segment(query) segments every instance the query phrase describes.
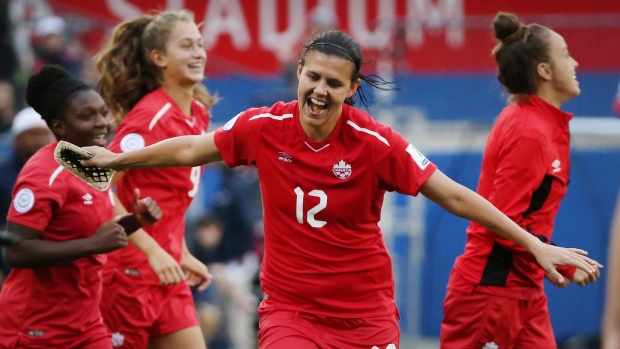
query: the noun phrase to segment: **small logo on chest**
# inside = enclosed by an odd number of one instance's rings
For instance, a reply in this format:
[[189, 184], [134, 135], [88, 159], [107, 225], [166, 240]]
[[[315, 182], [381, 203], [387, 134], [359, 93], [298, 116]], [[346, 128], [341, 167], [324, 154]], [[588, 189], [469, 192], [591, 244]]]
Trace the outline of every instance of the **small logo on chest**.
[[561, 171], [561, 164], [560, 160], [557, 159], [553, 161], [551, 165], [553, 168], [552, 172], [556, 173]]
[[82, 198], [84, 201], [84, 205], [92, 205], [93, 203], [92, 199], [93, 199], [92, 195], [88, 193], [86, 193]]
[[284, 152], [278, 152], [279, 155], [278, 160], [284, 161], [285, 162], [292, 163], [292, 157], [286, 153]]
[[335, 176], [340, 179], [345, 179], [349, 177], [351, 175], [352, 171], [351, 165], [346, 163], [344, 160], [340, 160], [338, 163], [333, 165], [333, 169], [332, 170]]

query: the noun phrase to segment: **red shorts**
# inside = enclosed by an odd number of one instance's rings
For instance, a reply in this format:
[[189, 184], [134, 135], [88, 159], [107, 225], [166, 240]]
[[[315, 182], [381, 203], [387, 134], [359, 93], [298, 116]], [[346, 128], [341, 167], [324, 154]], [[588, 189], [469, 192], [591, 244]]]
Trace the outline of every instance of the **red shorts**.
[[365, 318], [341, 318], [310, 314], [296, 311], [275, 309], [259, 310], [260, 320], [259, 342], [258, 349], [288, 349], [292, 348], [301, 349], [335, 348], [344, 349], [368, 349], [372, 348], [385, 349], [398, 349], [400, 336], [398, 325], [399, 314]]
[[195, 307], [190, 289], [186, 282], [168, 286], [132, 284], [125, 281], [133, 277], [116, 273], [109, 282], [104, 283], [103, 295], [100, 307], [105, 324], [112, 335], [112, 343], [115, 348], [146, 348], [150, 337], [176, 332], [189, 327], [198, 326], [198, 321]]
[[541, 349], [556, 349], [557, 347], [551, 325], [546, 295], [532, 300], [524, 300], [474, 292], [469, 294], [449, 289], [444, 302], [444, 318], [441, 325], [440, 344], [441, 349], [493, 349], [497, 348], [506, 349], [536, 348]]

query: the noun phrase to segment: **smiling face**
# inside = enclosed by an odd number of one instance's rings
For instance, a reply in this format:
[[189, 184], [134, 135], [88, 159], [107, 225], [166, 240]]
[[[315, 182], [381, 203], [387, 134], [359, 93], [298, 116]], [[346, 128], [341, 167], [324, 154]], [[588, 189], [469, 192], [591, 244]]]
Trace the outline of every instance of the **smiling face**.
[[549, 38], [550, 50], [550, 62], [552, 73], [552, 78], [551, 82], [553, 87], [562, 103], [563, 103], [580, 94], [579, 84], [576, 77], [576, 70], [578, 63], [570, 56], [566, 42], [562, 36], [555, 32], [551, 31]]
[[97, 145], [97, 146], [106, 147], [106, 138], [109, 132], [108, 108], [99, 94], [91, 89], [78, 91], [68, 97], [67, 105], [61, 112], [61, 118], [52, 120], [51, 124], [51, 128], [58, 139], [67, 141], [81, 147]]
[[319, 141], [327, 138], [335, 126], [340, 116], [345, 99], [354, 95], [361, 81], [350, 81], [356, 65], [351, 61], [335, 56], [324, 54], [312, 49], [305, 58], [305, 64], [299, 63], [298, 68], [298, 95], [301, 125], [308, 137], [313, 140]]
[[198, 83], [201, 83], [204, 78], [204, 70], [207, 56], [203, 44], [202, 36], [196, 24], [192, 22], [179, 20], [173, 26], [165, 46], [165, 53], [155, 50], [151, 52], [151, 57], [153, 61], [162, 71], [162, 75], [165, 82], [170, 82], [182, 86], [192, 86]]
[[579, 84], [576, 77], [576, 70], [578, 63], [570, 56], [567, 45], [562, 36], [553, 31], [549, 31], [547, 39], [549, 50], [549, 62], [538, 63], [537, 70], [540, 79], [537, 90], [537, 95], [553, 105], [559, 108], [562, 104], [580, 94]]

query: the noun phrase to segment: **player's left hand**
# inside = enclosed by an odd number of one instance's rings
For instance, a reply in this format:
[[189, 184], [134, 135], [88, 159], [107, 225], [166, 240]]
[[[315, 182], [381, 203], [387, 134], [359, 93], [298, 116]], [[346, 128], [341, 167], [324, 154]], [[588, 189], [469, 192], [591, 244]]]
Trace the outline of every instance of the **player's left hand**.
[[[547, 271], [545, 277], [554, 285], [561, 288], [564, 288], [571, 284], [571, 280], [565, 277], [562, 282], [560, 282], [556, 279], [548, 272]], [[576, 269], [577, 271], [581, 271], [580, 269]], [[584, 272], [583, 272], [584, 274], [586, 273]]]
[[594, 273], [589, 274], [579, 269], [576, 270], [574, 275], [572, 281], [576, 283], [580, 286], [585, 286], [586, 284], [595, 282], [600, 276], [600, 268], [604, 268], [603, 267], [602, 265], [597, 263], [598, 264], [594, 266], [596, 270]]
[[143, 227], [149, 226], [161, 219], [163, 213], [160, 208], [154, 200], [149, 197], [140, 200], [140, 191], [137, 187], [135, 190], [134, 188], [134, 193], [132, 201], [132, 213], [142, 228]]
[[189, 253], [183, 253], [181, 257], [180, 264], [182, 268], [186, 274], [186, 279], [187, 283], [191, 286], [198, 286], [197, 290], [200, 292], [206, 289], [210, 284], [212, 280], [212, 276], [209, 272], [207, 266]]

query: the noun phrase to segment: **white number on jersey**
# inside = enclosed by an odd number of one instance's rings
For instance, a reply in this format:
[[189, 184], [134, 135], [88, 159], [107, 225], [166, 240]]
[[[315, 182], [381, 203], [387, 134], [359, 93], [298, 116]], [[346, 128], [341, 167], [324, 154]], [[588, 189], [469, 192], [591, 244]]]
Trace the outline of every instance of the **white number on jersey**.
[[[319, 203], [307, 212], [307, 221], [309, 225], [315, 228], [321, 228], [328, 222], [324, 221], [315, 220], [314, 216], [327, 206], [327, 196], [324, 191], [320, 190], [313, 190], [307, 195], [319, 198]], [[303, 224], [304, 222], [303, 218], [304, 214], [303, 209], [304, 193], [301, 188], [297, 187], [294, 191], [297, 195], [296, 202], [296, 216], [298, 223]]]
[[188, 196], [192, 198], [198, 193], [199, 185], [200, 184], [201, 170], [200, 166], [195, 166], [197, 167], [192, 167], [190, 174], [190, 180], [193, 184], [193, 188], [189, 191], [188, 192]]

